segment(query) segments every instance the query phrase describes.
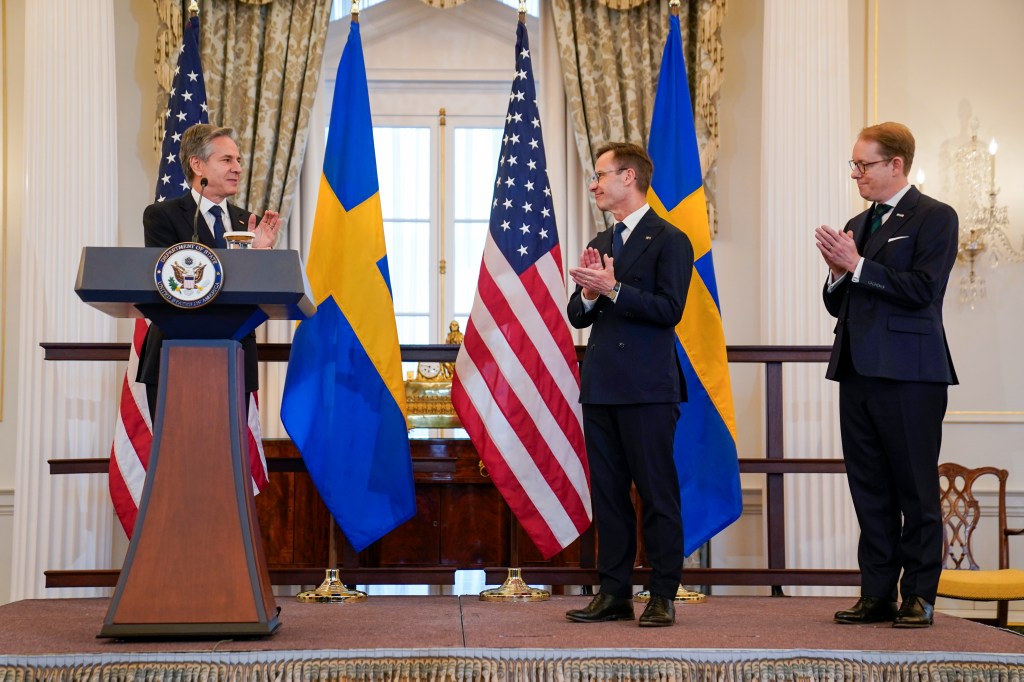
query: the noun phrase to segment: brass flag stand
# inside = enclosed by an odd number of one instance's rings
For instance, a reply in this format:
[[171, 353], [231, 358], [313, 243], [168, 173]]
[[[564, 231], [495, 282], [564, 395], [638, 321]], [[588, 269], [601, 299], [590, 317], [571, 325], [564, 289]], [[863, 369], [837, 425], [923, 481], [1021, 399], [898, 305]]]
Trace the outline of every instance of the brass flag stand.
[[[702, 603], [707, 601], [707, 595], [699, 592], [687, 590], [680, 584], [673, 600], [676, 603]], [[650, 592], [646, 590], [634, 594], [634, 600], [645, 603], [650, 600]]]
[[326, 569], [326, 578], [316, 589], [299, 593], [296, 597], [297, 601], [305, 603], [344, 603], [362, 601], [367, 599], [367, 593], [357, 590], [351, 590], [341, 582], [339, 568]]
[[[504, 582], [500, 587], [482, 591], [479, 596], [480, 601], [503, 602], [535, 602], [546, 601], [550, 599], [550, 592], [543, 589], [530, 587], [522, 578], [520, 567], [510, 567]], [[514, 563], [520, 563], [518, 536], [519, 523], [514, 515], [510, 513], [509, 528], [511, 543], [511, 551], [510, 560]], [[486, 476], [486, 469], [481, 461], [480, 466], [481, 474]]]
[[503, 602], [531, 602], [546, 601], [550, 599], [550, 591], [531, 587], [522, 580], [520, 568], [509, 568], [507, 578], [500, 587], [482, 591], [479, 596], [480, 601]]
[[[296, 597], [297, 601], [305, 603], [346, 603], [367, 600], [367, 594], [361, 591], [350, 589], [340, 581], [340, 570], [336, 568], [328, 568], [323, 582], [314, 590], [300, 592]], [[330, 516], [329, 525], [329, 551], [328, 564], [337, 567], [336, 530], [334, 518]]]

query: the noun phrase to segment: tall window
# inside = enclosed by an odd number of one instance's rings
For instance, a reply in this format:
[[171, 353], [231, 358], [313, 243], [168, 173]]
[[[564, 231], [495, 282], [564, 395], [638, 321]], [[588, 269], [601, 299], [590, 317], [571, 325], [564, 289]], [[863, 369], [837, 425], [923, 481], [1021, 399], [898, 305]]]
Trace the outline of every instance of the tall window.
[[[363, 47], [366, 60], [382, 212], [399, 339], [402, 344], [444, 343], [453, 319], [464, 332], [475, 296], [483, 249], [486, 240], [505, 113], [513, 70], [515, 13], [493, 1], [477, 0], [465, 6], [474, 18], [470, 22], [460, 9], [439, 11], [424, 5], [361, 1], [361, 7], [378, 4], [380, 24], [363, 22]], [[348, 34], [347, 19], [331, 29], [325, 54], [326, 64], [336, 63]], [[319, 97], [324, 126], [329, 124], [333, 82], [329, 79]], [[335, 0], [334, 12], [348, 12], [350, 0]], [[481, 11], [493, 15], [482, 23], [500, 28], [479, 30]], [[375, 35], [365, 29], [379, 25], [390, 27]], [[501, 3], [518, 8], [518, 0], [506, 0]], [[452, 36], [462, 44], [451, 48]], [[407, 364], [404, 371], [415, 370], [415, 364]]]
[[394, 303], [400, 344], [427, 343], [431, 340], [431, 306], [430, 287], [424, 285], [431, 280], [430, 260], [433, 216], [432, 199], [431, 129], [422, 127], [374, 127], [374, 138], [383, 217]]
[[[448, 132], [435, 127], [403, 126], [374, 126], [374, 139], [382, 213], [399, 340], [403, 344], [443, 343], [452, 319], [465, 330], [475, 294], [482, 255], [489, 225], [490, 209], [502, 130], [499, 117], [493, 127], [456, 127]], [[442, 168], [437, 153], [440, 135], [450, 136], [451, 149]]]
[[453, 297], [451, 313], [464, 331], [474, 299], [482, 254], [489, 225], [490, 210], [501, 140], [502, 128], [467, 128], [454, 128], [453, 170], [454, 184], [453, 200], [451, 265]]
[[400, 342], [404, 344], [443, 343], [453, 319], [465, 330], [475, 294], [483, 249], [489, 225], [490, 206], [502, 131], [500, 117], [492, 117], [493, 126], [480, 125], [480, 117], [474, 117], [474, 126], [453, 125], [422, 127], [376, 126], [374, 131], [383, 215]]
[[[375, 5], [372, 18], [366, 14], [361, 23], [370, 97], [379, 188], [399, 338], [402, 344], [442, 343], [454, 319], [464, 332], [474, 298], [488, 227], [502, 133], [514, 69], [514, 53], [517, 0], [473, 0], [454, 10], [437, 10], [420, 3], [390, 3], [385, 0], [361, 0], [361, 9]], [[333, 75], [350, 28], [347, 19], [330, 26], [324, 58], [326, 74], [312, 117], [319, 133], [329, 124], [333, 90]], [[303, 186], [318, 187], [323, 150], [312, 144], [308, 151]], [[455, 594], [476, 593], [485, 586], [482, 571], [457, 573]], [[350, 11], [350, 0], [335, 0], [331, 20], [344, 18]], [[529, 0], [526, 11], [536, 18], [539, 0]], [[303, 226], [308, 230], [313, 211], [307, 203]], [[531, 35], [537, 36], [536, 19], [529, 18]], [[406, 363], [403, 371], [414, 371], [415, 363]], [[374, 593], [386, 592], [384, 586], [374, 586]], [[405, 586], [394, 591], [411, 593]]]

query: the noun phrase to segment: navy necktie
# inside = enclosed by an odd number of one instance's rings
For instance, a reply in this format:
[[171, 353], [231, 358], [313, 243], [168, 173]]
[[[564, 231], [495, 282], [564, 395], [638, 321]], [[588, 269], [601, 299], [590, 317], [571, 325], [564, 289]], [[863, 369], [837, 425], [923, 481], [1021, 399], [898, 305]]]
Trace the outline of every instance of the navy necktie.
[[214, 223], [213, 228], [215, 240], [215, 247], [223, 249], [227, 248], [225, 237], [224, 238], [225, 230], [224, 225], [221, 217], [222, 213], [222, 208], [218, 205], [214, 205], [208, 210], [214, 217]]
[[612, 258], [618, 258], [624, 244], [623, 233], [626, 227], [624, 223], [618, 222], [614, 228], [612, 250]]
[[870, 234], [872, 235], [881, 228], [883, 216], [890, 211], [893, 207], [886, 204], [876, 204], [876, 205], [873, 211], [870, 226]]

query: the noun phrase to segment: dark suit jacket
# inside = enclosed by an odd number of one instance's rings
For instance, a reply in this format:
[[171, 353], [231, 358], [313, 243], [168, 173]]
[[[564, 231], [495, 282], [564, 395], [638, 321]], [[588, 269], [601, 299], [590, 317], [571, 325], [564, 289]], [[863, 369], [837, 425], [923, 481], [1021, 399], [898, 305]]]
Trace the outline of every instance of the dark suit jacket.
[[[180, 197], [152, 204], [145, 209], [143, 217], [145, 247], [166, 248], [178, 243], [192, 240], [193, 222], [196, 206], [192, 193], [188, 192]], [[159, 380], [160, 352], [164, 335], [155, 325], [151, 325], [140, 354], [137, 381], [155, 385]], [[255, 335], [251, 333], [241, 341], [245, 355], [245, 382], [247, 391], [256, 391], [258, 387], [258, 362]], [[228, 204], [229, 223], [225, 226], [228, 230], [246, 230], [250, 213], [245, 210]], [[216, 248], [213, 236], [204, 218], [199, 216], [198, 241], [211, 248]]]
[[836, 380], [843, 349], [848, 349], [853, 368], [861, 376], [920, 382], [958, 383], [946, 340], [942, 318], [943, 299], [949, 276], [957, 255], [958, 219], [953, 208], [910, 188], [875, 235], [868, 237], [871, 208], [848, 221], [845, 228], [862, 247], [863, 264], [859, 281], [853, 284], [851, 273], [830, 293], [826, 282], [823, 293], [826, 309], [838, 319], [835, 329], [835, 340], [826, 376]]
[[[686, 400], [686, 388], [677, 357], [675, 327], [681, 319], [693, 269], [694, 258], [692, 245], [685, 234], [661, 218], [651, 209], [641, 219], [631, 233], [614, 265], [616, 279], [622, 284], [616, 302], [604, 296], [599, 297], [590, 312], [584, 312], [581, 289], [577, 287], [567, 306], [569, 322], [577, 329], [593, 325], [582, 367], [580, 402], [586, 404], [625, 404], [679, 402]], [[609, 229], [598, 234], [588, 245], [605, 254], [610, 253], [613, 230]]]

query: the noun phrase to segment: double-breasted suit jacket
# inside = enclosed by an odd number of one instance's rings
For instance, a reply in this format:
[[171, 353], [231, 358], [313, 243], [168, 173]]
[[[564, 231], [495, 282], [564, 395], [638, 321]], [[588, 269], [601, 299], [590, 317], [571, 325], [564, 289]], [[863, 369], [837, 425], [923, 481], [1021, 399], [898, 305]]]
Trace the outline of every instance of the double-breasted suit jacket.
[[[569, 321], [576, 328], [592, 327], [582, 368], [581, 399], [598, 537], [598, 567], [602, 591], [623, 598], [629, 598], [637, 543], [636, 513], [629, 493], [634, 483], [644, 505], [642, 524], [648, 561], [652, 569], [648, 587], [653, 595], [673, 599], [682, 572], [683, 540], [678, 473], [674, 461], [674, 442], [680, 402], [686, 400], [686, 386], [678, 360], [675, 327], [681, 320], [693, 268], [693, 249], [688, 237], [649, 208], [632, 230], [614, 261], [615, 277], [621, 285], [615, 301], [600, 295], [589, 310], [585, 311], [579, 286], [567, 305]], [[613, 230], [606, 230], [595, 237], [590, 246], [607, 255], [611, 250]]]
[[[616, 279], [622, 284], [615, 302], [601, 295], [589, 311], [584, 310], [580, 286], [572, 295], [567, 308], [570, 323], [577, 328], [592, 327], [581, 371], [581, 404], [679, 403], [686, 400], [686, 388], [677, 357], [675, 327], [681, 319], [693, 269], [693, 248], [685, 234], [661, 218], [651, 208], [641, 219], [632, 231], [614, 265]], [[610, 254], [613, 229], [608, 229], [597, 235], [588, 245], [605, 254]]]

